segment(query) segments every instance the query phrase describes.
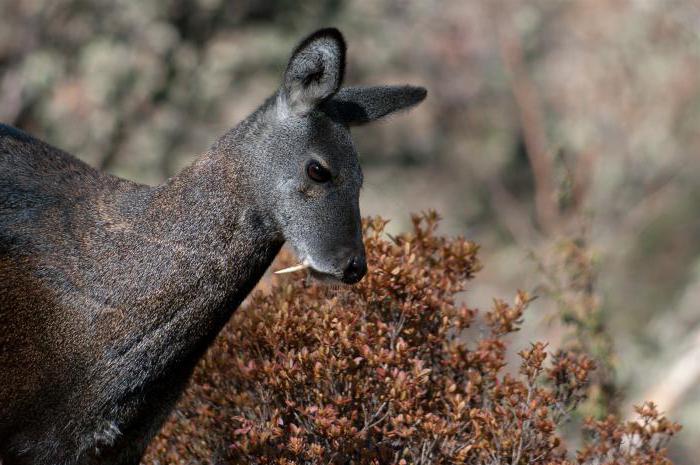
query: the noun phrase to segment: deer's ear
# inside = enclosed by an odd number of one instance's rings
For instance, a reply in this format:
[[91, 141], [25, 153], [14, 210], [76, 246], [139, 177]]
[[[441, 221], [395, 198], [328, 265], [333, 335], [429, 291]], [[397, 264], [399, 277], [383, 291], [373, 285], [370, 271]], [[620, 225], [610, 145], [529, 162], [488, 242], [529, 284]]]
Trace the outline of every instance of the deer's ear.
[[376, 87], [352, 87], [344, 88], [335, 94], [333, 98], [324, 104], [324, 108], [332, 116], [341, 120], [349, 125], [358, 125], [370, 122], [397, 111], [409, 108], [416, 105], [425, 99], [427, 92], [426, 88], [414, 86], [378, 86]]
[[344, 73], [346, 46], [342, 35], [336, 28], [328, 28], [316, 31], [301, 42], [294, 51], [285, 72], [281, 93], [284, 105], [293, 112], [297, 114], [306, 114], [313, 110], [316, 106], [336, 93], [340, 87]]

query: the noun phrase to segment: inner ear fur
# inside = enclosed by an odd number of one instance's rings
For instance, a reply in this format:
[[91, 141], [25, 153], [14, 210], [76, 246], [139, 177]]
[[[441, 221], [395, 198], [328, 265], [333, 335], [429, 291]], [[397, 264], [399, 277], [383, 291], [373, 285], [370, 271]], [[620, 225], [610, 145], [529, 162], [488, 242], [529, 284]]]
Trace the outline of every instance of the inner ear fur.
[[306, 114], [310, 112], [322, 102], [334, 95], [340, 88], [344, 76], [346, 47], [345, 41], [340, 31], [334, 28], [327, 28], [316, 31], [306, 38], [297, 46], [292, 54], [284, 75], [282, 90], [285, 104], [296, 114]]

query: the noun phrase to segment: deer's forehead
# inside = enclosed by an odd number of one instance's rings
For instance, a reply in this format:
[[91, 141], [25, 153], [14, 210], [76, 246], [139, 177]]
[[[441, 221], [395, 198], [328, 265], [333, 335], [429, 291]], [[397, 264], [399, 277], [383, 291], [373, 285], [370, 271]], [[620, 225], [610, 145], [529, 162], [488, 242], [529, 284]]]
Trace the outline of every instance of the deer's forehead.
[[310, 141], [310, 145], [315, 149], [327, 152], [332, 155], [336, 155], [340, 157], [346, 158], [355, 154], [354, 147], [350, 134], [347, 129], [340, 129], [315, 132]]
[[288, 135], [283, 142], [291, 150], [295, 150], [303, 154], [310, 152], [321, 154], [330, 162], [350, 162], [357, 157], [349, 130], [346, 126], [332, 120], [326, 116], [310, 116], [305, 118], [299, 118], [295, 123], [287, 125], [286, 130]]

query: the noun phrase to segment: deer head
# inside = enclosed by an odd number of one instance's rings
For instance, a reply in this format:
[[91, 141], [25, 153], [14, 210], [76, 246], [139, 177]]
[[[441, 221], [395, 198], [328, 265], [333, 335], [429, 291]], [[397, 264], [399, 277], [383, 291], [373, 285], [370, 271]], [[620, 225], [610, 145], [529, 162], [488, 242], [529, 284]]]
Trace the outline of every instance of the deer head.
[[361, 231], [359, 196], [363, 176], [350, 133], [350, 127], [367, 123], [399, 110], [415, 105], [425, 98], [426, 90], [420, 87], [404, 86], [356, 87], [341, 88], [345, 64], [346, 45], [340, 31], [331, 28], [317, 31], [302, 41], [293, 52], [286, 69], [281, 86], [254, 119], [265, 124], [252, 124], [256, 148], [249, 167], [256, 192], [286, 241], [290, 243], [302, 264], [290, 270], [308, 268], [314, 278], [338, 280], [351, 285], [363, 277], [367, 269]]

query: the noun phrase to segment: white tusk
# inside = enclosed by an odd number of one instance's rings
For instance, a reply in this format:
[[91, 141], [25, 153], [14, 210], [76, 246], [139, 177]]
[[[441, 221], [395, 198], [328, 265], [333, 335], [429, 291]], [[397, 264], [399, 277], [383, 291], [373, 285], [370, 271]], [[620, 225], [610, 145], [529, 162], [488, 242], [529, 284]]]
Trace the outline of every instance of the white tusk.
[[303, 270], [309, 267], [310, 265], [306, 263], [302, 263], [297, 265], [282, 269], [274, 272], [276, 274], [281, 274], [290, 273]]

